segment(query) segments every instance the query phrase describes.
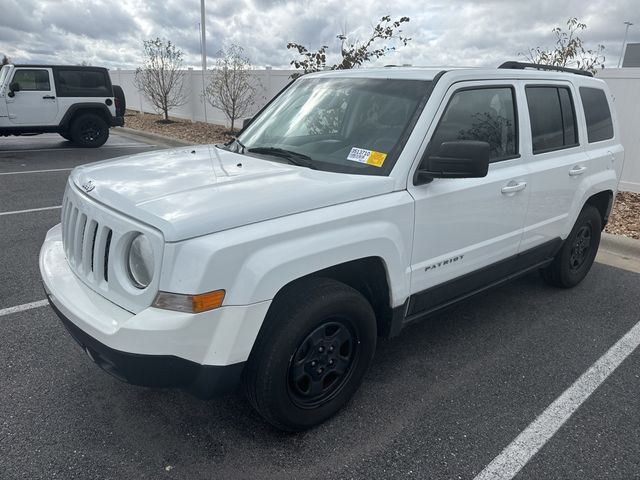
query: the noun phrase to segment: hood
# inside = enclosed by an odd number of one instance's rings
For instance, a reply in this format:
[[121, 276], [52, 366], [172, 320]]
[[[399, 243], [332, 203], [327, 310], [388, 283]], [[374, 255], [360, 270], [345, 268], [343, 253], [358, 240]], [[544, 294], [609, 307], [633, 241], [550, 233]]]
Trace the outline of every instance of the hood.
[[162, 231], [166, 241], [177, 241], [306, 211], [391, 192], [393, 188], [393, 180], [388, 177], [325, 172], [233, 153], [209, 145], [144, 153], [77, 167], [71, 174], [71, 181], [84, 192], [82, 185], [94, 187], [85, 194], [101, 203], [122, 213], [151, 225]]

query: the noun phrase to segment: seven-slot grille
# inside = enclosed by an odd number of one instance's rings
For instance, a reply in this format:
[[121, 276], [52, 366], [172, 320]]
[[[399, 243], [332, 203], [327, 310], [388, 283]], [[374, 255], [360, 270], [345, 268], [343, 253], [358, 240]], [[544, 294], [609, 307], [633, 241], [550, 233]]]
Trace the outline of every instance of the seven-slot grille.
[[63, 205], [61, 218], [63, 246], [67, 260], [72, 268], [78, 273], [98, 284], [106, 285], [109, 275], [108, 271], [111, 240], [113, 233], [112, 229], [90, 217], [71, 201], [68, 195]]

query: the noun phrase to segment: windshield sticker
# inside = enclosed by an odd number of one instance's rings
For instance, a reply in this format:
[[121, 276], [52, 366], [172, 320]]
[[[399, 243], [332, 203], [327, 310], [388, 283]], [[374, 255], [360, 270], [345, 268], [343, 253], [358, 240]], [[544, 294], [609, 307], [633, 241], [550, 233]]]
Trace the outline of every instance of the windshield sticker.
[[349, 160], [370, 165], [377, 167], [382, 167], [387, 156], [387, 154], [385, 153], [358, 148], [353, 147], [350, 152], [347, 158]]

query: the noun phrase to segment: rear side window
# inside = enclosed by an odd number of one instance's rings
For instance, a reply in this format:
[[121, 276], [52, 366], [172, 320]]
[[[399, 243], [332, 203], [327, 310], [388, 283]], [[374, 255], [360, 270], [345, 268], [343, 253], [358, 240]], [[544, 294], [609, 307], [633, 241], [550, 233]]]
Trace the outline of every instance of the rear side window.
[[110, 81], [106, 72], [101, 70], [67, 69], [61, 69], [56, 72], [57, 77], [56, 81], [58, 96], [93, 97], [97, 97], [112, 96]]
[[488, 142], [490, 146], [490, 161], [496, 161], [512, 158], [517, 155], [517, 139], [516, 118], [513, 89], [509, 87], [492, 87], [490, 88], [464, 89], [457, 92], [452, 96], [431, 140], [429, 147], [430, 152], [437, 153], [442, 143], [459, 140], [472, 140]]
[[588, 142], [591, 143], [611, 139], [614, 135], [611, 114], [605, 92], [601, 89], [596, 88], [580, 87], [580, 94], [585, 115], [588, 135]]
[[50, 85], [49, 72], [46, 70], [30, 70], [22, 69], [16, 71], [13, 78], [12, 83], [18, 82], [20, 86], [20, 90], [25, 91], [51, 91]]
[[533, 150], [534, 154], [572, 147], [578, 145], [578, 139], [575, 115], [575, 109], [570, 90], [564, 87], [544, 86], [526, 87], [526, 91], [531, 127]]

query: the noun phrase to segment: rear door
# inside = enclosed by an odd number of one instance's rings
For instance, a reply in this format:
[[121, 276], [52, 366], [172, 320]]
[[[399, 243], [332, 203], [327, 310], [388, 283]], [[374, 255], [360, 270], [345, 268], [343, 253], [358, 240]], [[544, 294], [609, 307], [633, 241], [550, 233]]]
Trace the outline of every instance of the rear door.
[[411, 290], [413, 295], [409, 307], [409, 315], [423, 313], [447, 302], [505, 277], [511, 272], [521, 239], [528, 198], [526, 171], [519, 153], [518, 114], [515, 89], [511, 81], [458, 82], [450, 88], [437, 114], [438, 121], [429, 133], [430, 139], [427, 152], [439, 148], [442, 142], [458, 140], [476, 140], [489, 142], [491, 149], [491, 162], [486, 178], [434, 179], [428, 183], [415, 185], [412, 180], [407, 188], [415, 200], [415, 224], [411, 273]]
[[523, 130], [523, 152], [529, 172], [530, 202], [526, 217], [524, 232], [520, 251], [539, 251], [542, 261], [547, 253], [545, 247], [559, 246], [560, 239], [566, 237], [577, 214], [572, 212], [577, 208], [575, 204], [582, 198], [581, 192], [588, 187], [588, 172], [591, 167], [590, 160], [585, 151], [584, 144], [585, 133], [577, 119], [577, 92], [571, 83], [558, 81], [551, 82], [521, 82], [527, 110], [526, 126]]
[[10, 84], [18, 83], [21, 89], [15, 92], [13, 97], [6, 96], [7, 107], [10, 124], [16, 125], [45, 126], [56, 124], [58, 105], [51, 73], [51, 69], [47, 68], [16, 68]]

